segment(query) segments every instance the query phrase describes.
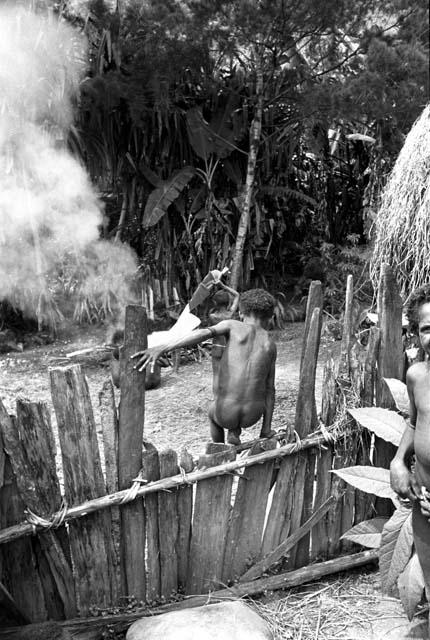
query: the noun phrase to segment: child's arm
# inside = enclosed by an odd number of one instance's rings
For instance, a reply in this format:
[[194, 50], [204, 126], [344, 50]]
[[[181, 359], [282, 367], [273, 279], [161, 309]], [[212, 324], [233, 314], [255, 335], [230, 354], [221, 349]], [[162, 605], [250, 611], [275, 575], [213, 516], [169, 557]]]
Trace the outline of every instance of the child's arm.
[[410, 405], [410, 419], [407, 424], [399, 445], [397, 452], [390, 465], [390, 480], [392, 488], [400, 497], [415, 500], [417, 497], [414, 490], [412, 482], [412, 477], [407, 465], [407, 460], [414, 451], [414, 445], [415, 429], [417, 414], [413, 391], [414, 381], [409, 371], [407, 377], [407, 383]]
[[240, 294], [237, 291], [226, 285], [221, 281], [219, 283], [221, 287], [225, 289], [233, 298], [233, 300], [229, 307], [229, 311], [234, 314], [237, 310], [239, 305]]
[[277, 353], [276, 347], [273, 343], [272, 350], [272, 357], [271, 368], [266, 383], [266, 387], [265, 408], [263, 416], [263, 420], [260, 437], [269, 437], [275, 433], [271, 429], [271, 425], [275, 400], [275, 368]]
[[192, 331], [188, 335], [175, 339], [168, 343], [137, 352], [130, 357], [133, 359], [139, 357], [138, 361], [134, 368], [143, 371], [151, 363], [151, 371], [153, 371], [154, 364], [161, 355], [169, 351], [183, 347], [187, 347], [194, 346], [217, 335], [227, 335], [230, 331], [230, 321], [221, 321], [215, 326]]

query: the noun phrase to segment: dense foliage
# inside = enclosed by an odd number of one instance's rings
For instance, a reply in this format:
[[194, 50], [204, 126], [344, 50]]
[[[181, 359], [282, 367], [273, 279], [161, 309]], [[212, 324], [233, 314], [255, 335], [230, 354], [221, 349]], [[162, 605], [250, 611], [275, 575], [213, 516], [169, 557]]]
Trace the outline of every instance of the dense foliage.
[[[243, 259], [245, 283], [257, 282], [279, 291], [295, 280], [311, 258], [320, 257], [317, 267], [323, 277], [340, 245], [356, 246], [354, 258], [358, 258], [374, 215], [378, 189], [401, 146], [405, 135], [427, 100], [427, 4], [421, 0], [413, 5], [397, 0], [381, 4], [368, 0], [358, 2], [274, 1], [195, 2], [185, 1], [126, 2], [113, 14], [101, 0], [96, 0], [73, 11], [74, 4], [64, 9], [66, 17], [85, 30], [90, 40], [91, 74], [81, 86], [78, 143], [92, 176], [106, 194], [109, 233], [131, 244], [151, 271], [188, 289], [209, 269], [229, 263], [234, 253], [252, 143], [258, 146]], [[257, 141], [249, 138], [261, 97], [261, 129]], [[258, 73], [263, 78], [261, 96], [257, 90]]]

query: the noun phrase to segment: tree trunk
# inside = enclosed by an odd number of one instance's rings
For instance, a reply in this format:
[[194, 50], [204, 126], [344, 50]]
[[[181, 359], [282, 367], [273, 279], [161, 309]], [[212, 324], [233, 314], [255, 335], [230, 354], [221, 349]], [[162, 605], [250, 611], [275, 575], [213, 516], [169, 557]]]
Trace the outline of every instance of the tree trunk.
[[261, 135], [263, 108], [263, 75], [262, 60], [258, 52], [256, 58], [256, 108], [250, 131], [250, 147], [248, 157], [247, 174], [243, 194], [243, 201], [234, 253], [231, 273], [230, 286], [238, 290], [241, 277], [242, 269], [244, 248], [250, 221], [250, 212], [255, 176], [256, 165]]

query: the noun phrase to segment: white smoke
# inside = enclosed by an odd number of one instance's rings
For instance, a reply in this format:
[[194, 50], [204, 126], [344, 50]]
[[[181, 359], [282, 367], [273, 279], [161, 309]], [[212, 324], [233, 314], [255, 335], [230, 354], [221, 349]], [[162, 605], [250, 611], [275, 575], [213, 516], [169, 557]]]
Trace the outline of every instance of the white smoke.
[[131, 250], [105, 242], [99, 244], [99, 230], [103, 222], [102, 208], [83, 166], [66, 150], [64, 142], [73, 118], [73, 101], [85, 71], [86, 43], [82, 36], [63, 23], [20, 9], [3, 9], [0, 13], [1, 32], [0, 45], [0, 299], [6, 299], [27, 314], [49, 323], [53, 321], [52, 311], [64, 298], [61, 286], [71, 297], [78, 292], [81, 297], [97, 295], [96, 284], [105, 291], [112, 284], [111, 304], [123, 305], [130, 296], [127, 280], [137, 267]]

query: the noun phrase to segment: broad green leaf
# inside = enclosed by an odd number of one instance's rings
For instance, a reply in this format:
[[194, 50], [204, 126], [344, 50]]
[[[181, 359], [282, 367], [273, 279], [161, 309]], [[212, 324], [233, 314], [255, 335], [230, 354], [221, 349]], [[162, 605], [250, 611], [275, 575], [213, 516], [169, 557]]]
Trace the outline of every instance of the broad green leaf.
[[341, 536], [341, 539], [346, 539], [360, 545], [371, 548], [380, 548], [382, 530], [388, 519], [386, 518], [379, 517], [373, 519], [361, 522], [353, 527]]
[[187, 166], [174, 175], [168, 180], [162, 182], [159, 187], [152, 191], [147, 201], [144, 212], [142, 223], [143, 227], [150, 227], [156, 224], [166, 213], [169, 205], [173, 203], [194, 175], [196, 171], [191, 167]]
[[406, 425], [404, 418], [395, 412], [387, 409], [372, 407], [365, 408], [347, 409], [350, 414], [359, 424], [372, 432], [377, 436], [397, 446], [399, 445], [402, 436]]
[[367, 493], [373, 494], [379, 497], [392, 499], [396, 497], [394, 492], [391, 488], [390, 483], [390, 474], [388, 469], [379, 468], [370, 466], [353, 466], [343, 469], [332, 470], [331, 473], [334, 473], [344, 480], [344, 481], [358, 489]]
[[385, 585], [383, 586], [389, 591], [396, 583], [397, 579], [406, 567], [412, 555], [413, 547], [412, 516], [411, 512], [404, 522], [400, 530], [394, 549], [391, 560]]
[[225, 113], [219, 114], [218, 117], [216, 113], [212, 119], [213, 125], [206, 122], [199, 107], [193, 107], [187, 111], [186, 118], [188, 135], [191, 145], [198, 156], [206, 161], [213, 153], [219, 158], [224, 158], [230, 154], [235, 148], [233, 130], [227, 127], [225, 121]]
[[400, 411], [404, 414], [409, 415], [409, 399], [406, 384], [399, 380], [395, 378], [383, 378], [383, 380], [390, 392], [397, 408]]
[[[390, 569], [393, 558], [394, 551], [402, 528], [404, 524], [410, 515], [412, 509], [402, 506], [394, 511], [394, 513], [385, 525], [382, 532], [382, 536], [381, 545], [379, 553], [379, 564], [381, 580], [381, 585], [383, 593], [390, 593], [393, 583], [388, 588], [388, 577], [390, 573]], [[391, 573], [395, 573], [394, 568], [395, 564]]]
[[398, 586], [400, 598], [404, 609], [409, 619], [412, 620], [417, 606], [420, 602], [422, 598], [425, 585], [423, 573], [417, 554], [414, 554], [410, 560], [405, 570], [400, 576], [398, 580]]

